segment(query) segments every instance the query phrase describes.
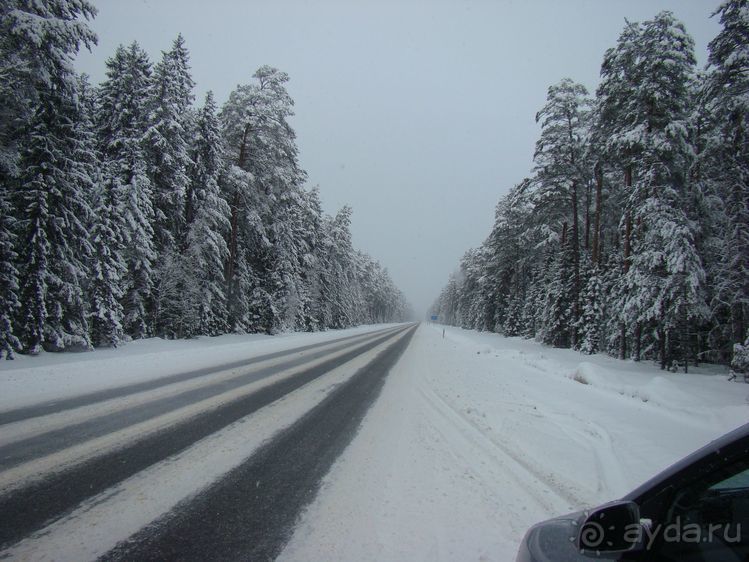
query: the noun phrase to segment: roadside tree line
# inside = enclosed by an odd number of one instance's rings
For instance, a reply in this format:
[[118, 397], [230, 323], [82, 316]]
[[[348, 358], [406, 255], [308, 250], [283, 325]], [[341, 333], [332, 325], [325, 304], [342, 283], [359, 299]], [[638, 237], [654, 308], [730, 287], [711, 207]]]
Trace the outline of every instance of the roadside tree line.
[[12, 359], [15, 350], [24, 353], [118, 345], [123, 340], [153, 336], [179, 338], [235, 332], [310, 331], [405, 319], [409, 305], [379, 262], [352, 247], [350, 225], [352, 210], [346, 206], [332, 217], [323, 213], [317, 189], [307, 189], [292, 126], [293, 102], [286, 89], [288, 75], [267, 65], [258, 69], [248, 83], [238, 86], [220, 108], [210, 91], [200, 107], [195, 105], [188, 50], [181, 34], [154, 64], [136, 42], [120, 47], [107, 61], [106, 79], [96, 87], [73, 69], [73, 57], [80, 47], [91, 48], [98, 39], [85, 22], [96, 15], [88, 0], [11, 0], [0, 5], [0, 323], [0, 354]]
[[728, 0], [715, 13], [723, 28], [709, 44], [709, 64], [703, 71], [696, 68], [693, 39], [670, 12], [662, 12], [647, 22], [627, 22], [615, 45], [604, 53], [600, 84], [592, 97], [583, 86], [567, 78], [549, 87], [546, 102], [535, 117], [542, 129], [536, 145], [532, 174], [509, 191], [497, 204], [493, 229], [481, 247], [467, 251], [431, 311], [448, 324], [530, 338], [558, 347], [570, 347], [589, 354], [601, 351], [623, 358], [658, 360], [662, 368], [684, 367], [702, 360], [728, 362], [746, 337], [749, 326], [749, 42], [749, 3], [745, 0]]

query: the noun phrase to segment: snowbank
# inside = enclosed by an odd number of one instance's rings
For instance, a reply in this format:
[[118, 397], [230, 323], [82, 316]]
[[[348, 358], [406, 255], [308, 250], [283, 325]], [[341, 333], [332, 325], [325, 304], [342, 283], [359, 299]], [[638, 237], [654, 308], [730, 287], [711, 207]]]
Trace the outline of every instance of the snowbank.
[[202, 337], [189, 340], [166, 340], [155, 338], [134, 341], [115, 349], [101, 349], [80, 353], [43, 353], [35, 357], [19, 355], [12, 361], [0, 361], [0, 411], [49, 400], [73, 396], [192, 370], [240, 361], [255, 356], [372, 331], [392, 325], [365, 325], [351, 329], [309, 333], [285, 333], [272, 336], [257, 334], [237, 335], [233, 334], [214, 337]]

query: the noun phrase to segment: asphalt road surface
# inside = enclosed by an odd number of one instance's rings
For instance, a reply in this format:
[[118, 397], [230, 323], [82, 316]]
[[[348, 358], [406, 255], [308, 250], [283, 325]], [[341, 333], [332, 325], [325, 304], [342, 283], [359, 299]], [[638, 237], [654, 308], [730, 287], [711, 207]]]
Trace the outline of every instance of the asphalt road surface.
[[207, 560], [267, 560], [275, 557], [289, 538], [301, 509], [314, 499], [319, 483], [355, 434], [367, 410], [379, 394], [388, 372], [408, 346], [416, 326], [406, 325], [268, 354], [242, 361], [0, 413], [0, 559], [28, 556], [36, 537], [47, 535], [49, 526], [67, 518], [83, 503], [106, 497], [109, 490], [130, 477], [171, 458], [238, 421], [300, 390], [330, 373], [356, 364], [355, 371], [333, 387], [320, 402], [280, 431], [232, 469], [100, 556], [112, 560], [154, 559]]

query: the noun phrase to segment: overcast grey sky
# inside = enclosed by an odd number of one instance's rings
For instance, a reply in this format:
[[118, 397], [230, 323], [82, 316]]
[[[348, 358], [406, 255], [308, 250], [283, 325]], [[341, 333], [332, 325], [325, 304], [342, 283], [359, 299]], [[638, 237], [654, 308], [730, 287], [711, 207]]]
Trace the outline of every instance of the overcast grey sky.
[[181, 31], [190, 51], [198, 105], [210, 88], [222, 104], [236, 84], [248, 82], [257, 68], [266, 63], [290, 74], [289, 90], [297, 106], [292, 122], [298, 137], [301, 164], [309, 174], [310, 185], [319, 185], [325, 211], [333, 213], [346, 203], [354, 208], [352, 231], [355, 245], [381, 261], [421, 315], [432, 302], [466, 250], [481, 243], [491, 228], [495, 206], [500, 196], [529, 173], [538, 130], [533, 117], [543, 104], [548, 86], [567, 76], [595, 90], [604, 49], [613, 46], [626, 20], [646, 20], [665, 8], [674, 12], [694, 38], [699, 66], [705, 65], [707, 44], [720, 28], [709, 16], [720, 3], [716, 0], [627, 0], [363, 1], [93, 0], [100, 13], [90, 26], [99, 34], [99, 47], [79, 55], [78, 66], [97, 83], [104, 79], [105, 61], [119, 45], [137, 40], [155, 62]]

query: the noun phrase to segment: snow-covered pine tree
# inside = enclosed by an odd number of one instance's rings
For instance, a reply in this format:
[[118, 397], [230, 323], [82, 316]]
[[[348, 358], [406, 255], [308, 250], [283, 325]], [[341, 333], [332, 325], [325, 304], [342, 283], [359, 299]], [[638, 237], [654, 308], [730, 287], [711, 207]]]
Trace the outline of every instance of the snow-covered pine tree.
[[175, 251], [171, 250], [164, 253], [160, 258], [158, 273], [155, 279], [152, 299], [154, 323], [157, 327], [159, 336], [169, 339], [191, 337], [198, 333], [199, 321], [199, 311], [195, 304], [201, 300], [198, 278], [189, 259]]
[[192, 303], [197, 311], [197, 323], [196, 330], [197, 334], [217, 335], [227, 330], [227, 309], [223, 270], [228, 250], [224, 236], [229, 230], [229, 208], [221, 193], [220, 183], [225, 164], [220, 127], [216, 113], [217, 109], [212, 92], [208, 91], [197, 121], [196, 134], [191, 153], [191, 163], [188, 174], [190, 179], [186, 200], [185, 221], [187, 232], [185, 258], [190, 265], [192, 275], [196, 277], [198, 289], [196, 302]]
[[354, 326], [359, 323], [359, 316], [364, 308], [361, 290], [357, 282], [353, 247], [351, 243], [350, 227], [352, 211], [350, 207], [344, 206], [332, 220], [326, 221], [324, 239], [320, 247], [323, 283], [325, 290], [322, 295], [328, 311], [326, 326], [332, 328], [344, 328]]
[[93, 345], [99, 347], [104, 346], [117, 347], [123, 336], [123, 309], [121, 301], [123, 294], [121, 283], [126, 270], [125, 263], [122, 257], [122, 244], [120, 234], [114, 226], [113, 215], [116, 211], [111, 188], [102, 182], [97, 194], [94, 199], [93, 222], [89, 232], [93, 251], [87, 292], [90, 304], [90, 318], [91, 338]]
[[87, 76], [83, 74], [78, 81], [78, 95], [82, 108], [82, 143], [86, 149], [80, 165], [85, 166], [87, 176], [91, 178], [91, 186], [88, 192], [88, 198], [91, 209], [90, 222], [86, 225], [92, 250], [88, 266], [89, 274], [84, 287], [88, 302], [90, 335], [93, 346], [107, 346], [116, 347], [123, 337], [122, 320], [123, 312], [120, 300], [122, 296], [121, 281], [125, 271], [125, 264], [122, 258], [122, 240], [114, 227], [113, 215], [116, 211], [111, 191], [105, 183], [100, 154], [98, 153], [94, 122], [96, 107], [96, 98]]
[[749, 376], [749, 334], [748, 334], [743, 344], [739, 343], [734, 344], [732, 358], [730, 366], [732, 371], [737, 374], [743, 375], [745, 379]]
[[2, 184], [0, 188], [0, 359], [4, 354], [6, 359], [14, 359], [14, 351], [20, 345], [13, 328], [13, 320], [20, 305], [18, 294], [19, 289], [18, 280], [18, 272], [15, 265], [17, 256], [14, 249], [15, 237], [14, 233], [15, 227], [14, 211], [8, 196], [7, 184]]
[[605, 305], [607, 293], [604, 282], [604, 278], [600, 270], [600, 266], [590, 264], [586, 261], [584, 267], [585, 271], [583, 276], [586, 280], [581, 295], [581, 313], [578, 326], [580, 337], [579, 350], [586, 354], [594, 354], [601, 350], [603, 345], [605, 322]]
[[456, 325], [456, 312], [459, 287], [459, 282], [455, 274], [452, 274], [449, 278], [448, 283], [441, 293], [439, 301], [440, 303], [438, 314], [441, 322], [450, 325]]
[[522, 334], [522, 296], [518, 295], [514, 295], [509, 298], [509, 303], [503, 326], [503, 332], [505, 336], [517, 336]]
[[187, 172], [190, 165], [189, 142], [189, 109], [194, 98], [192, 91], [194, 86], [189, 67], [189, 55], [183, 38], [180, 33], [173, 43], [171, 50], [163, 53], [162, 59], [154, 67], [147, 104], [148, 112], [148, 128], [145, 135], [144, 144], [148, 167], [148, 174], [152, 184], [153, 204], [155, 216], [154, 229], [157, 253], [162, 254], [175, 251], [184, 238], [184, 219], [185, 197], [189, 183]]
[[151, 204], [150, 183], [146, 174], [146, 168], [138, 149], [132, 145], [131, 160], [125, 164], [132, 167], [130, 182], [117, 188], [119, 195], [118, 207], [128, 227], [124, 230], [125, 250], [123, 256], [127, 265], [127, 275], [125, 279], [123, 303], [124, 315], [124, 325], [128, 334], [135, 339], [146, 337], [152, 333], [152, 292], [154, 280], [152, 265], [156, 259], [156, 253], [153, 248], [153, 212]]
[[85, 226], [90, 216], [86, 190], [91, 188], [91, 179], [80, 159], [84, 151], [78, 129], [80, 118], [73, 93], [47, 92], [43, 98], [32, 123], [29, 141], [21, 159], [23, 170], [20, 179], [19, 197], [27, 213], [27, 218], [21, 222], [21, 260], [24, 265], [20, 277], [25, 310], [21, 326], [21, 334], [25, 352], [37, 353], [43, 345], [58, 351], [72, 346], [87, 348], [90, 344], [82, 287], [87, 277], [86, 265], [91, 253]]
[[[462, 319], [462, 327], [480, 330], [484, 328], [484, 309], [486, 305], [484, 298], [486, 294], [485, 286], [487, 280], [485, 275], [489, 253], [485, 244], [483, 244], [477, 248], [468, 252], [461, 263], [461, 272], [464, 276], [463, 293], [460, 304]], [[506, 313], [506, 308], [509, 303], [506, 293], [502, 299], [504, 303], [503, 313]]]
[[36, 100], [36, 92], [34, 88], [34, 74], [28, 66], [28, 59], [33, 56], [28, 52], [33, 48], [30, 40], [20, 43], [10, 30], [15, 24], [14, 13], [19, 3], [7, 1], [0, 4], [0, 98], [2, 102], [0, 106], [0, 177], [6, 196], [10, 188], [10, 180], [17, 177], [20, 152], [19, 142], [23, 135], [23, 129], [27, 126], [33, 112], [33, 105]]
[[386, 270], [382, 269], [379, 264], [368, 255], [362, 252], [357, 252], [357, 261], [359, 265], [358, 277], [366, 305], [365, 323], [372, 323], [386, 322], [389, 314], [391, 290], [391, 282]]
[[[636, 94], [636, 70], [639, 44], [643, 30], [639, 23], [627, 21], [615, 47], [609, 48], [605, 53], [601, 68], [601, 81], [596, 92], [596, 116], [592, 136], [600, 145], [594, 148], [602, 156], [598, 164], [600, 169], [606, 164], [623, 171], [623, 181], [617, 178], [615, 191], [623, 193], [617, 198], [626, 200], [632, 187], [633, 176], [638, 170], [638, 159], [642, 151], [641, 134], [643, 128], [640, 122], [642, 115], [636, 103], [639, 99]], [[632, 220], [631, 209], [616, 208], [618, 216], [613, 217], [617, 229], [622, 226], [620, 250], [623, 274], [629, 269], [631, 258]], [[617, 307], [619, 326], [618, 341], [620, 345], [619, 358], [626, 358], [628, 354], [628, 327], [620, 313], [622, 307]]]
[[370, 308], [364, 322], [370, 323], [391, 322], [405, 320], [408, 313], [404, 298], [393, 282], [387, 270], [369, 256], [358, 251], [362, 265], [360, 282], [364, 298]]
[[573, 316], [574, 304], [575, 299], [579, 298], [574, 289], [574, 264], [573, 245], [566, 235], [567, 228], [565, 223], [561, 244], [561, 250], [554, 257], [546, 276], [546, 290], [542, 320], [541, 341], [547, 344], [557, 347], [570, 347], [572, 339], [572, 333], [575, 328]]
[[510, 190], [508, 194], [500, 199], [495, 209], [495, 220], [491, 233], [482, 245], [483, 261], [481, 278], [480, 305], [484, 312], [479, 314], [480, 329], [502, 332], [512, 296], [525, 295], [525, 285], [533, 262], [534, 252], [529, 252], [527, 247], [531, 204], [528, 195], [530, 180], [525, 180]]
[[302, 265], [302, 277], [299, 284], [299, 301], [296, 325], [296, 330], [314, 331], [320, 329], [318, 309], [320, 264], [318, 260], [317, 249], [320, 241], [323, 218], [322, 207], [319, 197], [319, 192], [317, 188], [302, 191], [302, 204], [299, 210], [299, 224], [303, 241], [299, 258]]
[[303, 256], [309, 252], [302, 222], [302, 207], [304, 203], [301, 186], [291, 184], [282, 189], [275, 195], [271, 210], [272, 220], [267, 228], [272, 247], [268, 276], [270, 281], [269, 286], [273, 288], [272, 294], [275, 308], [279, 315], [274, 319], [273, 331], [285, 331], [294, 328], [301, 313], [300, 291], [303, 278]]
[[[683, 209], [683, 202], [675, 190], [654, 177], [650, 196], [638, 206], [634, 216], [639, 224], [645, 225], [637, 239], [631, 267], [624, 278], [627, 289], [624, 299], [624, 314], [634, 322], [653, 327], [662, 369], [667, 367], [676, 358], [671, 355], [674, 344], [681, 336], [677, 329], [684, 319], [693, 323], [703, 320], [706, 315], [704, 296], [705, 275], [700, 257], [695, 246], [696, 225], [687, 217]], [[682, 349], [682, 360], [687, 361], [686, 349]], [[639, 186], [648, 184], [638, 182]]]
[[169, 337], [179, 337], [188, 332], [193, 333], [197, 328], [196, 314], [185, 295], [198, 291], [191, 269], [181, 255], [185, 247], [186, 226], [185, 222], [186, 196], [190, 181], [188, 170], [191, 164], [189, 146], [192, 113], [190, 109], [193, 99], [194, 83], [189, 72], [189, 56], [181, 33], [175, 40], [170, 51], [164, 52], [161, 60], [155, 65], [147, 102], [148, 126], [144, 139], [144, 148], [152, 193], [154, 241], [157, 259], [154, 264], [157, 282], [153, 285], [153, 328], [158, 335]]
[[[295, 133], [287, 121], [293, 114], [293, 103], [284, 86], [289, 77], [270, 67], [262, 67], [254, 74], [258, 84], [258, 97], [259, 123], [267, 122], [258, 127], [265, 139], [268, 157], [263, 166], [256, 168], [255, 174], [269, 199], [269, 214], [264, 219], [271, 247], [271, 258], [266, 264], [267, 288], [273, 300], [273, 307], [277, 315], [273, 320], [272, 331], [291, 329], [296, 324], [300, 311], [300, 288], [302, 281], [302, 257], [309, 252], [306, 234], [303, 230], [302, 209], [304, 202], [302, 186], [307, 174], [299, 167]], [[279, 122], [268, 126], [271, 121]]]
[[713, 317], [717, 319], [727, 318], [724, 340], [716, 343], [730, 351], [743, 340], [749, 326], [749, 44], [749, 3], [745, 0], [726, 0], [714, 13], [719, 19], [722, 29], [709, 45], [709, 67], [703, 90], [703, 96], [710, 122], [706, 152], [706, 174], [720, 204], [715, 206], [714, 216], [719, 253], [717, 262], [711, 273], [714, 291], [711, 308]]
[[[571, 225], [567, 237], [572, 264], [571, 299], [570, 321], [575, 325], [580, 315], [578, 305], [580, 289], [580, 243], [579, 212], [582, 189], [590, 180], [590, 166], [586, 159], [586, 144], [589, 131], [589, 117], [592, 103], [585, 87], [565, 78], [558, 84], [551, 86], [548, 90], [546, 105], [536, 114], [536, 121], [541, 123], [542, 128], [541, 135], [536, 144], [535, 159], [536, 184], [535, 203], [536, 211], [545, 213], [547, 222], [558, 222]], [[576, 331], [573, 327], [570, 331], [570, 344], [577, 345]]]
[[[297, 316], [288, 307], [299, 281], [296, 264], [299, 253], [294, 246], [293, 207], [300, 203], [299, 192], [305, 175], [298, 165], [295, 135], [287, 120], [293, 113], [293, 102], [286, 89], [288, 75], [265, 65], [254, 74], [252, 83], [240, 86], [232, 92], [220, 115], [227, 151], [231, 162], [244, 173], [244, 180], [229, 182], [227, 197], [231, 211], [228, 243], [229, 255], [225, 270], [231, 306], [240, 305], [238, 300], [253, 295], [252, 300], [266, 312], [254, 316], [253, 327], [244, 328], [272, 332], [283, 328], [285, 320]], [[249, 262], [243, 266], [255, 280], [251, 294], [240, 295], [235, 292], [239, 265], [240, 245], [249, 248]], [[241, 173], [231, 173], [234, 180], [240, 180]], [[238, 315], [229, 310], [234, 324]], [[270, 325], [257, 325], [261, 321], [270, 320]]]
[[526, 291], [524, 303], [521, 316], [522, 331], [519, 335], [529, 339], [536, 338], [539, 333], [541, 324], [541, 313], [543, 309], [544, 288], [543, 283], [544, 277], [540, 267], [536, 267], [530, 275], [530, 284]]
[[26, 353], [37, 354], [41, 351], [45, 336], [45, 328], [48, 316], [46, 303], [47, 299], [48, 256], [50, 245], [44, 226], [49, 222], [49, 213], [47, 200], [44, 196], [45, 185], [41, 181], [25, 189], [22, 198], [19, 194], [19, 203], [25, 206], [26, 219], [22, 223], [23, 231], [28, 234], [21, 248], [21, 257], [25, 262], [21, 276], [20, 298], [24, 304], [16, 321], [16, 328], [20, 336], [21, 349]]
[[222, 183], [224, 198], [230, 201], [230, 225], [227, 246], [235, 250], [228, 253], [224, 267], [224, 276], [228, 314], [227, 321], [230, 331], [239, 333], [251, 331], [250, 321], [251, 307], [250, 298], [253, 290], [260, 282], [251, 262], [249, 248], [251, 244], [267, 248], [268, 243], [258, 211], [260, 194], [251, 190], [252, 174], [234, 164], [229, 164], [226, 175], [226, 181]]
[[7, 359], [13, 359], [15, 350], [20, 346], [13, 328], [13, 320], [20, 305], [19, 296], [18, 273], [16, 266], [17, 256], [15, 249], [17, 224], [16, 219], [20, 214], [15, 206], [14, 192], [18, 176], [19, 142], [32, 113], [32, 102], [36, 99], [33, 84], [33, 75], [26, 61], [31, 56], [26, 51], [31, 48], [31, 44], [21, 45], [11, 32], [15, 19], [13, 13], [17, 6], [15, 2], [5, 2], [0, 5], [0, 101], [0, 196], [0, 359], [4, 354]]
[[41, 0], [32, 4], [18, 3], [7, 15], [8, 30], [17, 46], [16, 55], [27, 65], [36, 96], [27, 136], [23, 139], [17, 193], [19, 205], [25, 212], [25, 219], [20, 221], [19, 254], [22, 265], [19, 278], [24, 305], [19, 318], [18, 329], [24, 351], [37, 354], [43, 346], [50, 349], [89, 348], [90, 344], [82, 285], [87, 275], [85, 262], [90, 254], [85, 227], [90, 212], [86, 192], [92, 184], [83, 162], [87, 158], [80, 105], [76, 93], [76, 78], [72, 63], [73, 57], [81, 45], [88, 47], [96, 42], [96, 35], [79, 19], [94, 16], [94, 8], [86, 0], [64, 1]]
[[691, 98], [690, 86], [694, 68], [693, 42], [679, 22], [669, 12], [664, 12], [643, 24], [639, 45], [639, 60], [634, 79], [640, 106], [636, 107], [641, 115], [638, 132], [641, 154], [638, 174], [630, 191], [627, 206], [634, 225], [631, 264], [625, 273], [625, 282], [628, 287], [622, 307], [626, 323], [635, 326], [633, 356], [640, 359], [641, 338], [654, 337], [663, 369], [672, 361], [670, 344], [677, 336], [676, 327], [681, 319], [700, 320], [704, 317], [704, 272], [695, 242], [697, 226], [689, 215], [690, 189], [689, 172], [693, 159], [693, 149], [689, 143], [688, 132]]
[[460, 262], [460, 268], [459, 272], [460, 286], [456, 312], [457, 325], [465, 329], [472, 329], [475, 327], [473, 309], [478, 296], [480, 271], [480, 249], [476, 248], [469, 248], [464, 254]]
[[[603, 155], [624, 169], [624, 206], [619, 223], [622, 241], [623, 272], [627, 289], [619, 293], [623, 299], [615, 308], [621, 311], [620, 356], [626, 356], [630, 338], [633, 358], [640, 359], [642, 348], [658, 342], [661, 354], [665, 353], [666, 324], [671, 325], [669, 303], [660, 313], [652, 310], [669, 289], [665, 287], [670, 282], [680, 283], [689, 294], [689, 288], [675, 278], [697, 280], [703, 278], [695, 244], [694, 222], [688, 215], [686, 207], [693, 187], [688, 181], [693, 152], [688, 140], [688, 120], [690, 113], [690, 90], [694, 69], [693, 41], [670, 12], [662, 12], [652, 20], [637, 24], [628, 23], [620, 37], [616, 48], [607, 51], [602, 68], [602, 82], [598, 90], [599, 112], [597, 137], [606, 139]], [[667, 224], [672, 226], [671, 232], [686, 236], [682, 249], [688, 253], [668, 262], [663, 259], [660, 241]], [[699, 316], [701, 312], [699, 298], [695, 294], [689, 297], [688, 314]], [[676, 267], [695, 267], [683, 275], [667, 269], [668, 263]], [[647, 256], [637, 257], [635, 252], [646, 252]]]
[[156, 259], [153, 228], [154, 217], [150, 181], [146, 173], [146, 163], [142, 145], [147, 123], [147, 115], [142, 93], [148, 91], [150, 80], [150, 64], [146, 54], [137, 43], [132, 43], [129, 48], [119, 47], [114, 56], [107, 61], [107, 78], [100, 88], [96, 118], [97, 134], [105, 172], [104, 183], [114, 206], [113, 229], [123, 242], [123, 256], [126, 266], [126, 274], [123, 280], [122, 289], [124, 293], [122, 301], [124, 318], [123, 325], [126, 333], [134, 338], [147, 337], [151, 332], [151, 302], [153, 282], [153, 264]]

